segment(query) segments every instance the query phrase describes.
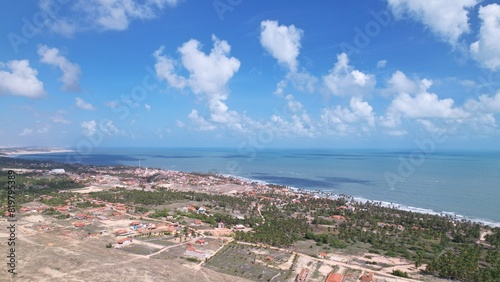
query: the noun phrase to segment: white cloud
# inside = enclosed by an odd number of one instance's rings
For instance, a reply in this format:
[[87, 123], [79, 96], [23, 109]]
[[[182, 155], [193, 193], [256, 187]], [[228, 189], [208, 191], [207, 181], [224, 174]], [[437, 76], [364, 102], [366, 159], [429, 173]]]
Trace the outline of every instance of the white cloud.
[[[28, 60], [12, 60], [5, 64], [0, 61], [0, 95], [10, 95], [23, 96], [31, 98], [39, 98], [45, 95], [43, 84], [37, 77], [38, 71], [30, 67]], [[7, 67], [11, 72], [3, 70]]]
[[148, 111], [149, 112], [151, 108], [152, 107], [148, 104], [144, 104], [144, 106], [147, 112]]
[[176, 120], [176, 124], [179, 128], [183, 128], [185, 125], [182, 121]]
[[388, 135], [393, 136], [403, 136], [409, 133], [405, 130], [391, 130], [387, 132]]
[[481, 112], [500, 113], [500, 90], [493, 96], [489, 96], [485, 94], [479, 96], [477, 100], [470, 99], [465, 103], [464, 108], [469, 111], [472, 112]]
[[482, 23], [479, 34], [479, 40], [471, 44], [470, 51], [473, 58], [483, 66], [493, 71], [500, 69], [500, 5], [496, 4], [491, 4], [479, 8], [479, 18], [481, 19]]
[[78, 31], [83, 31], [92, 29], [105, 30], [126, 30], [132, 20], [146, 20], [156, 18], [161, 10], [168, 6], [176, 6], [181, 0], [145, 0], [141, 1], [127, 0], [83, 0], [73, 1], [65, 5], [60, 5], [54, 0], [44, 0], [39, 3], [40, 9], [47, 11], [57, 8], [65, 11], [57, 14], [66, 16], [60, 16], [48, 24], [52, 31], [69, 37]]
[[384, 127], [393, 129], [399, 127], [401, 124], [401, 118], [399, 113], [389, 112], [384, 116], [382, 116], [379, 118], [380, 120], [379, 124], [383, 126]]
[[262, 47], [274, 58], [287, 69], [287, 74], [285, 78], [278, 83], [275, 92], [278, 95], [283, 95], [290, 82], [294, 88], [299, 91], [312, 93], [315, 89], [318, 79], [304, 70], [298, 71], [298, 63], [297, 58], [300, 52], [301, 44], [300, 42], [304, 32], [293, 25], [287, 26], [283, 25], [279, 25], [277, 21], [266, 20], [261, 22], [261, 27], [260, 42]]
[[75, 106], [76, 106], [81, 109], [86, 110], [95, 110], [95, 107], [89, 103], [84, 101], [84, 100], [78, 97], [76, 98], [75, 99]]
[[119, 103], [118, 101], [114, 100], [110, 101], [107, 101], [103, 104], [107, 107], [111, 108], [115, 108]]
[[289, 136], [313, 137], [317, 135], [317, 132], [310, 118], [304, 110], [301, 114], [294, 114], [287, 120], [280, 116], [276, 115], [271, 115], [271, 122], [263, 125], [257, 125], [262, 128], [259, 132], [264, 132], [269, 131], [273, 133], [273, 135], [280, 136], [280, 137]]
[[285, 97], [285, 98], [287, 102], [288, 109], [293, 112], [297, 112], [303, 108], [302, 104], [300, 102], [296, 101], [293, 95], [289, 94]]
[[324, 109], [321, 116], [322, 121], [327, 128], [332, 128], [339, 134], [354, 133], [357, 131], [357, 127], [360, 126], [363, 131], [369, 131], [374, 125], [375, 121], [375, 117], [372, 106], [367, 102], [358, 97], [352, 97], [350, 101], [350, 108], [338, 106], [331, 108]]
[[211, 131], [216, 129], [216, 126], [211, 123], [199, 115], [197, 110], [193, 109], [191, 113], [188, 116], [188, 117], [194, 125], [194, 129], [200, 131]]
[[108, 135], [112, 135], [117, 134], [120, 132], [116, 126], [115, 126], [111, 120], [104, 120], [106, 121], [101, 121], [99, 128], [104, 134]]
[[20, 134], [18, 135], [23, 136], [31, 136], [33, 133], [33, 129], [25, 128], [20, 132]]
[[480, 103], [485, 107], [488, 111], [496, 113], [500, 113], [500, 91], [497, 91], [496, 95], [495, 95], [492, 97], [491, 97], [487, 95], [481, 95], [479, 98]]
[[80, 79], [81, 73], [80, 66], [76, 64], [72, 63], [63, 56], [62, 56], [57, 48], [50, 48], [44, 45], [38, 45], [38, 53], [41, 58], [41, 62], [51, 65], [59, 67], [63, 73], [62, 77], [59, 79], [63, 82], [62, 90], [67, 91], [76, 92], [80, 90]]
[[377, 68], [382, 68], [386, 67], [387, 61], [388, 60], [379, 60], [377, 63]]
[[97, 133], [98, 128], [100, 132], [105, 134], [108, 135], [114, 135], [120, 133], [120, 130], [115, 126], [111, 120], [101, 120], [99, 124], [99, 128], [95, 120], [90, 120], [92, 121], [85, 121], [81, 123], [82, 131], [83, 134], [87, 136], [92, 136]]
[[284, 65], [292, 72], [296, 72], [298, 64], [297, 59], [301, 46], [300, 41], [303, 33], [302, 30], [297, 28], [293, 25], [288, 26], [282, 25], [278, 25], [277, 21], [266, 20], [261, 22], [261, 35], [260, 40], [261, 44], [279, 63]]
[[227, 124], [238, 123], [239, 117], [235, 111], [229, 111], [227, 106], [224, 101], [228, 98], [228, 91], [226, 86], [228, 82], [239, 69], [240, 65], [240, 61], [234, 57], [229, 57], [231, 47], [226, 41], [220, 40], [214, 35], [212, 35], [213, 45], [211, 52], [207, 55], [201, 51], [201, 45], [199, 41], [192, 39], [182, 45], [178, 50], [181, 56], [182, 66], [190, 73], [188, 78], [183, 77], [176, 74], [173, 60], [162, 55], [163, 50], [163, 46], [153, 53], [156, 59], [155, 69], [158, 77], [167, 81], [170, 86], [180, 89], [189, 86], [192, 92], [205, 98], [210, 112], [210, 120], [214, 122]]
[[166, 80], [169, 85], [175, 88], [182, 89], [188, 84], [188, 80], [185, 78], [176, 74], [175, 71], [175, 62], [174, 60], [162, 55], [164, 50], [164, 46], [162, 46], [157, 50], [153, 54], [156, 60], [155, 66], [155, 70], [158, 77]]
[[406, 15], [415, 20], [420, 22], [432, 32], [445, 41], [455, 46], [462, 35], [469, 32], [470, 28], [468, 22], [468, 10], [477, 4], [479, 0], [430, 0], [426, 1], [418, 0], [387, 0], [389, 7], [396, 18], [401, 19]]
[[95, 134], [96, 130], [96, 126], [97, 126], [96, 122], [93, 120], [87, 122], [86, 121], [82, 122], [81, 125], [82, 129], [82, 133], [87, 136], [91, 136]]
[[398, 71], [394, 72], [390, 79], [389, 79], [387, 88], [384, 89], [380, 92], [384, 95], [396, 94], [403, 93], [412, 94], [417, 92], [418, 91], [418, 87], [417, 83], [410, 79], [406, 77], [406, 75], [402, 72], [398, 70]]
[[43, 126], [38, 125], [38, 128], [36, 129], [28, 128], [24, 128], [19, 134], [19, 136], [34, 136], [36, 133], [36, 136], [46, 136], [50, 129], [50, 127], [48, 124], [44, 124]]
[[52, 116], [50, 118], [54, 123], [69, 124], [72, 122], [68, 120], [63, 116], [68, 113], [67, 112], [63, 110], [58, 110], [60, 111], [56, 111], [56, 113]]
[[468, 113], [462, 109], [453, 107], [454, 102], [452, 98], [440, 99], [436, 94], [427, 92], [427, 88], [431, 85], [426, 85], [419, 94], [413, 97], [406, 93], [399, 94], [392, 102], [389, 108], [389, 112], [399, 113], [408, 118], [463, 118], [468, 116]]
[[447, 130], [443, 128], [441, 128], [435, 125], [432, 121], [423, 119], [418, 119], [415, 121], [421, 125], [422, 125], [427, 132], [435, 134], [435, 133], [439, 134], [443, 134], [447, 132]]
[[339, 96], [361, 96], [373, 90], [376, 82], [374, 75], [364, 73], [355, 69], [349, 65], [349, 60], [347, 54], [343, 53], [337, 55], [337, 62], [334, 67], [330, 70], [328, 75], [323, 76], [323, 81], [328, 90], [334, 95]]

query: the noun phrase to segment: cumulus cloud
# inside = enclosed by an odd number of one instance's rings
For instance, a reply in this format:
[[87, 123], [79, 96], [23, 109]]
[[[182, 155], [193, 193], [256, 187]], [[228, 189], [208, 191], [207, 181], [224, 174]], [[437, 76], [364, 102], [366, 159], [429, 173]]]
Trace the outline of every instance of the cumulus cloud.
[[[12, 60], [5, 64], [0, 61], [0, 95], [8, 95], [23, 96], [31, 98], [39, 98], [45, 95], [43, 84], [37, 77], [38, 71], [30, 67], [28, 60]], [[7, 67], [10, 71], [3, 70]]]
[[275, 93], [279, 96], [283, 94], [289, 83], [291, 83], [294, 88], [295, 89], [302, 92], [307, 92], [312, 93], [316, 87], [318, 80], [316, 77], [304, 71], [299, 72], [288, 72], [285, 79], [281, 80], [277, 85]]
[[[120, 133], [120, 130], [115, 126], [111, 120], [101, 120], [98, 127], [98, 123], [94, 120], [90, 120], [92, 121], [85, 121], [80, 124], [82, 129], [82, 133], [87, 136], [91, 136], [95, 135], [98, 131], [98, 129], [101, 136], [102, 138], [102, 134], [109, 135], [114, 135]], [[122, 133], [123, 135], [123, 130]]]
[[188, 86], [192, 92], [206, 100], [210, 113], [210, 121], [217, 123], [238, 123], [239, 117], [235, 111], [230, 111], [224, 101], [228, 99], [228, 94], [227, 83], [239, 69], [240, 65], [240, 61], [234, 57], [229, 57], [231, 47], [226, 41], [220, 40], [214, 35], [212, 35], [213, 47], [209, 54], [206, 54], [200, 50], [201, 46], [199, 41], [192, 39], [182, 45], [178, 50], [181, 56], [181, 64], [189, 73], [189, 77], [184, 77], [176, 74], [175, 65], [173, 60], [163, 55], [163, 46], [154, 52], [154, 56], [156, 60], [155, 69], [158, 77], [165, 80], [172, 87], [180, 89]]
[[107, 101], [103, 104], [107, 107], [112, 108], [116, 108], [118, 106], [119, 102], [116, 100], [110, 100], [112, 101]]
[[18, 134], [21, 136], [31, 136], [33, 133], [33, 129], [25, 128]]
[[436, 125], [432, 121], [423, 119], [416, 119], [417, 123], [421, 125], [427, 132], [435, 134], [443, 134], [447, 132], [447, 129], [443, 128], [441, 128]]
[[293, 95], [289, 94], [285, 97], [285, 98], [287, 102], [288, 109], [292, 112], [297, 112], [303, 108], [302, 104], [300, 102], [296, 101]]
[[450, 98], [443, 99], [439, 99], [438, 95], [427, 91], [432, 84], [431, 80], [422, 79], [419, 92], [415, 96], [411, 96], [410, 94], [403, 92], [393, 99], [389, 107], [389, 111], [395, 113], [399, 113], [403, 116], [409, 118], [466, 118], [469, 114], [465, 111], [463, 109], [454, 107], [454, 100]]
[[374, 74], [366, 74], [350, 66], [348, 57], [346, 53], [337, 54], [337, 62], [331, 70], [330, 70], [328, 75], [323, 76], [323, 81], [328, 90], [334, 95], [339, 96], [361, 96], [373, 90], [376, 82]]
[[403, 93], [411, 94], [417, 92], [418, 88], [418, 87], [417, 83], [410, 79], [402, 72], [398, 70], [398, 71], [394, 72], [390, 79], [389, 79], [387, 88], [384, 89], [380, 92], [384, 95], [387, 95]]
[[301, 39], [303, 35], [303, 31], [293, 25], [287, 26], [283, 25], [279, 25], [277, 21], [266, 20], [261, 22], [261, 28], [260, 41], [261, 45], [271, 56], [277, 60], [279, 64], [285, 67], [287, 71], [286, 77], [279, 82], [275, 91], [275, 94], [282, 95], [290, 83], [297, 91], [312, 93], [316, 86], [318, 79], [303, 69], [298, 71], [298, 62], [297, 58], [300, 52], [301, 44]]
[[62, 110], [58, 110], [60, 111], [56, 111], [56, 113], [52, 116], [50, 118], [54, 123], [69, 124], [72, 122], [68, 120], [63, 116], [69, 112]]
[[464, 108], [472, 112], [483, 112], [496, 113], [500, 113], [500, 89], [495, 95], [491, 96], [484, 94], [479, 96], [477, 100], [473, 99], [470, 99], [465, 103]]
[[379, 124], [384, 127], [392, 129], [399, 127], [401, 124], [401, 118], [399, 113], [389, 112], [384, 116], [379, 117]]
[[120, 133], [120, 132], [116, 126], [115, 126], [111, 120], [103, 120], [105, 121], [101, 121], [99, 128], [104, 134], [109, 135], [114, 135]]
[[175, 62], [174, 60], [163, 55], [164, 50], [164, 46], [162, 46], [157, 50], [153, 54], [156, 60], [155, 66], [155, 70], [158, 77], [166, 80], [169, 86], [180, 89], [183, 89], [188, 83], [188, 79], [185, 78], [179, 75], [175, 72]]
[[367, 102], [358, 97], [352, 97], [350, 101], [350, 108], [343, 107], [339, 105], [332, 108], [327, 108], [322, 111], [321, 120], [326, 127], [335, 130], [339, 134], [356, 133], [357, 128], [360, 126], [363, 131], [367, 131], [375, 125], [375, 115], [373, 111], [373, 107]]
[[261, 34], [260, 41], [262, 46], [281, 64], [285, 65], [290, 71], [295, 72], [298, 65], [297, 58], [300, 52], [301, 45], [300, 41], [303, 34], [302, 30], [297, 28], [293, 25], [288, 26], [282, 25], [278, 25], [277, 21], [266, 20], [261, 22]]
[[[211, 123], [201, 116], [199, 115], [197, 110], [193, 109], [191, 113], [188, 116], [188, 117], [194, 125], [194, 129], [200, 131], [211, 131], [216, 129], [216, 126]], [[180, 125], [178, 122], [178, 126], [181, 125], [182, 128], [183, 126], [182, 122]]]
[[97, 125], [95, 121], [93, 120], [89, 121], [85, 121], [81, 123], [82, 131], [83, 134], [87, 136], [91, 136], [95, 134]]
[[[83, 0], [73, 1], [65, 5], [60, 5], [54, 0], [42, 0], [39, 5], [42, 10], [47, 11], [53, 11], [56, 9], [62, 9], [65, 13], [58, 13], [59, 16], [48, 24], [52, 31], [63, 35], [70, 36], [79, 31], [83, 31], [92, 29], [105, 30], [126, 30], [132, 21], [137, 20], [149, 20], [157, 17], [159, 13], [167, 6], [176, 6], [181, 0], [146, 0], [142, 1], [126, 0]], [[51, 15], [56, 14], [51, 12]]]
[[270, 123], [257, 126], [263, 128], [261, 131], [264, 132], [268, 130], [272, 132], [277, 136], [283, 137], [286, 136], [291, 136], [312, 137], [316, 136], [318, 133], [313, 123], [310, 118], [304, 110], [302, 113], [298, 113], [294, 114], [288, 118], [283, 117], [278, 115], [272, 115]]
[[377, 63], [377, 68], [384, 68], [386, 66], [387, 62], [387, 60], [379, 60]]
[[393, 136], [403, 136], [409, 133], [405, 130], [391, 130], [387, 132], [388, 135]]
[[428, 1], [414, 0], [387, 0], [389, 7], [396, 18], [402, 19], [405, 15], [416, 21], [420, 22], [433, 33], [443, 40], [455, 46], [462, 35], [468, 33], [470, 29], [468, 21], [468, 10], [477, 4], [479, 0], [432, 0]]
[[59, 79], [63, 82], [62, 90], [67, 91], [76, 92], [80, 90], [80, 79], [81, 73], [80, 66], [76, 64], [72, 63], [66, 58], [62, 56], [57, 48], [50, 48], [44, 45], [40, 45], [38, 48], [38, 53], [41, 58], [41, 62], [51, 65], [59, 67], [63, 73], [62, 77]]
[[479, 17], [482, 22], [479, 34], [479, 40], [471, 44], [470, 47], [471, 56], [484, 67], [494, 71], [500, 69], [500, 5], [496, 4], [491, 4], [480, 8], [479, 9]]
[[86, 110], [94, 110], [95, 108], [94, 106], [87, 102], [86, 102], [82, 99], [78, 97], [76, 98], [75, 99], [75, 106], [81, 109]]

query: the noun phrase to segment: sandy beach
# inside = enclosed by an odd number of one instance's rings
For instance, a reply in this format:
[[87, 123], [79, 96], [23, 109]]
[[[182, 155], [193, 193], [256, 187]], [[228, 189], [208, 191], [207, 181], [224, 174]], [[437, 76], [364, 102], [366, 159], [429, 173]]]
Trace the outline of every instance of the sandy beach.
[[42, 147], [2, 147], [4, 148], [0, 148], [0, 156], [10, 157], [14, 157], [20, 155], [34, 154], [57, 153], [73, 152], [74, 150], [68, 148], [60, 147], [46, 147], [48, 148]]

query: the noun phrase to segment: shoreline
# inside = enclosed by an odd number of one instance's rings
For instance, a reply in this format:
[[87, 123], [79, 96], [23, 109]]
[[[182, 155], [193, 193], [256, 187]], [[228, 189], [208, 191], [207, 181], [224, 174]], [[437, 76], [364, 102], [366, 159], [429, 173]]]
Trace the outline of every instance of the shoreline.
[[[316, 190], [301, 188], [274, 183], [272, 183], [258, 179], [252, 179], [247, 177], [230, 174], [223, 174], [215, 173], [225, 177], [230, 177], [244, 181], [249, 183], [254, 182], [267, 185], [268, 184], [280, 185], [289, 191], [298, 194], [306, 194], [312, 196], [324, 197], [329, 198], [333, 198], [341, 196], [345, 196], [357, 202], [364, 203], [369, 202], [375, 204], [379, 204], [384, 207], [396, 209], [415, 213], [435, 215], [443, 217], [448, 216], [451, 220], [458, 221], [466, 220], [469, 221], [494, 228], [500, 228], [500, 221], [496, 221], [489, 219], [480, 218], [462, 215], [454, 212], [444, 211], [438, 212], [431, 209], [410, 206], [403, 204], [378, 200], [373, 200], [367, 199], [361, 196], [356, 196], [348, 194], [340, 194], [338, 195], [328, 191], [316, 189]], [[18, 148], [21, 150], [14, 152], [8, 152], [6, 156], [2, 151], [5, 149], [17, 149], [15, 148], [0, 148], [0, 156], [9, 157], [14, 158], [21, 155], [32, 155], [54, 153], [61, 153], [74, 152], [74, 150], [60, 147], [61, 148], [47, 148], [43, 149], [35, 148], [31, 149], [27, 148]], [[191, 173], [186, 171], [182, 171], [160, 168], [154, 168], [165, 171], [173, 171], [187, 173]], [[137, 166], [130, 166], [134, 168], [140, 168]], [[98, 164], [93, 164], [91, 165], [102, 166]]]
[[15, 157], [21, 155], [31, 155], [55, 153], [65, 153], [74, 152], [74, 150], [72, 149], [67, 148], [63, 147], [50, 147], [46, 148], [34, 147], [33, 148], [29, 147], [3, 147], [1, 148], [0, 149], [0, 156], [9, 157]]
[[[392, 208], [399, 210], [422, 214], [436, 215], [442, 217], [449, 216], [451, 220], [458, 221], [464, 220], [469, 221], [494, 228], [500, 228], [500, 222], [493, 221], [493, 220], [462, 215], [454, 212], [444, 211], [438, 212], [431, 209], [410, 206], [403, 204], [395, 203], [379, 200], [372, 200], [357, 196], [342, 194], [334, 194], [334, 193], [322, 190], [313, 190], [302, 188], [298, 188], [291, 186], [281, 185], [286, 187], [288, 191], [299, 194], [306, 194], [312, 196], [324, 197], [329, 198], [334, 198], [344, 196], [352, 198], [356, 202], [365, 203], [369, 202], [373, 204], [379, 204], [383, 207]], [[261, 183], [262, 184], [271, 184], [280, 185], [282, 184], [269, 183], [269, 182], [257, 179], [252, 179], [234, 175], [224, 174], [223, 176], [233, 177], [244, 181]]]

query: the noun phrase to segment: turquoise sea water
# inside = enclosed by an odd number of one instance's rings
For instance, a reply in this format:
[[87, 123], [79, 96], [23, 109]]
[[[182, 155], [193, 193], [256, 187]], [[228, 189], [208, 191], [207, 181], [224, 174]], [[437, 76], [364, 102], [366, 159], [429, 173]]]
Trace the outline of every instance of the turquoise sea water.
[[439, 151], [428, 154], [417, 151], [291, 149], [277, 149], [255, 150], [242, 152], [236, 149], [106, 148], [95, 148], [90, 154], [66, 153], [40, 154], [19, 156], [19, 158], [30, 159], [78, 162], [86, 164], [105, 165], [120, 164], [134, 166], [151, 167], [183, 171], [212, 172], [233, 175], [246, 178], [311, 190], [320, 190], [338, 194], [348, 194], [360, 199], [380, 201], [388, 205], [392, 203], [400, 208], [423, 212], [448, 214], [484, 222], [491, 225], [500, 226], [500, 152], [472, 151]]

